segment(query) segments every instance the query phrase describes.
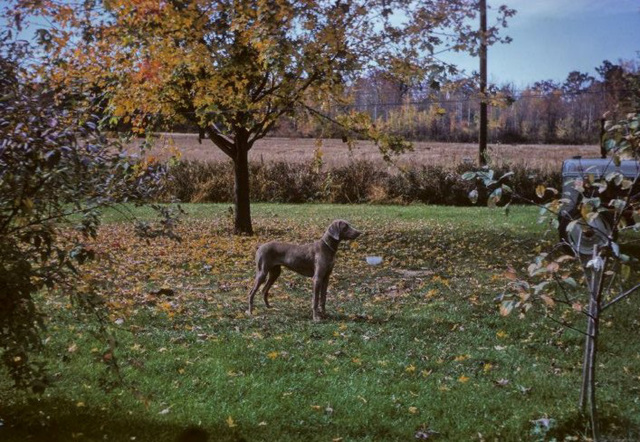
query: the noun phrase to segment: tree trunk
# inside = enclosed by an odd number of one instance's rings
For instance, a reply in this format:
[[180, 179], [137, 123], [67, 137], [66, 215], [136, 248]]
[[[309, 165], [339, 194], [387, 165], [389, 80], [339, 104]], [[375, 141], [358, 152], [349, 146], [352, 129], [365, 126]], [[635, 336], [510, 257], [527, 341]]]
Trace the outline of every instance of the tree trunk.
[[251, 146], [243, 137], [236, 137], [236, 147], [235, 158], [233, 159], [235, 179], [234, 188], [234, 213], [235, 217], [234, 222], [234, 234], [239, 235], [253, 235], [250, 207], [250, 194], [249, 175], [248, 152]]
[[[580, 408], [583, 413], [589, 412], [593, 440], [597, 441], [599, 437], [598, 421], [596, 403], [596, 387], [595, 374], [596, 366], [597, 346], [601, 305], [601, 297], [603, 286], [604, 268], [599, 270], [592, 269], [589, 273], [591, 277], [591, 282], [589, 285], [589, 297], [588, 318], [587, 335], [585, 339], [585, 345], [583, 363], [582, 384], [580, 396]], [[594, 258], [596, 255], [594, 250]]]

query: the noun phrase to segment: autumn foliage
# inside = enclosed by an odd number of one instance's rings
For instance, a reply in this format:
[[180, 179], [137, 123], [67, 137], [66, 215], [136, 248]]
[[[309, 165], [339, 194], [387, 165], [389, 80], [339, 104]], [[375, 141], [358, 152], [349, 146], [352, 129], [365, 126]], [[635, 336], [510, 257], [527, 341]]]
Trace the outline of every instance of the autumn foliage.
[[[249, 170], [247, 156], [255, 141], [267, 135], [281, 118], [308, 111], [320, 116], [331, 105], [347, 104], [350, 100], [347, 86], [364, 71], [382, 69], [406, 84], [429, 77], [438, 77], [447, 70], [431, 55], [436, 47], [449, 42], [458, 51], [476, 52], [481, 37], [470, 21], [476, 15], [476, 2], [469, 0], [423, 2], [415, 1], [362, 0], [343, 2], [319, 0], [227, 0], [215, 2], [200, 0], [163, 2], [110, 0], [71, 7], [52, 1], [15, 2], [8, 12], [18, 28], [26, 15], [42, 16], [56, 24], [54, 28], [39, 30], [42, 42], [55, 63], [41, 67], [45, 75], [57, 84], [79, 83], [94, 93], [103, 111], [114, 119], [110, 122], [131, 124], [134, 132], [143, 133], [149, 127], [162, 122], [189, 122], [232, 160], [234, 168], [235, 233], [251, 234]], [[376, 139], [384, 156], [408, 147], [401, 139], [377, 128], [367, 114], [348, 112], [336, 121], [349, 132]], [[500, 6], [495, 27], [491, 27], [486, 38], [490, 44], [503, 40], [497, 33], [514, 11]]]

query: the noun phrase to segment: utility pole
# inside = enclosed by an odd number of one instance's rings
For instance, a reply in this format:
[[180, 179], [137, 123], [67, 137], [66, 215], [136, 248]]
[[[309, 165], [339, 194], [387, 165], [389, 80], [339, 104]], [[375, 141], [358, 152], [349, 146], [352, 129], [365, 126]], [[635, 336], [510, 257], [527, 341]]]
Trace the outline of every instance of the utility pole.
[[487, 151], [488, 123], [486, 94], [487, 82], [487, 9], [486, 0], [479, 0], [480, 18], [480, 47], [479, 51], [480, 63], [480, 116], [479, 139], [479, 163], [481, 167], [487, 164]]

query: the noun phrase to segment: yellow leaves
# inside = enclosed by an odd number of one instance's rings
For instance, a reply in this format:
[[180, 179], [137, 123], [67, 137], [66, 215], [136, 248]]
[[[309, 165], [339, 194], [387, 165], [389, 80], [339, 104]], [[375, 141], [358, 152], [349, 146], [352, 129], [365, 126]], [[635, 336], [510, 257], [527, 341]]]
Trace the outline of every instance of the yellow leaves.
[[458, 378], [458, 382], [463, 383], [467, 383], [470, 379], [470, 378], [464, 375], [462, 375]]
[[416, 367], [412, 364], [405, 368], [405, 372], [412, 374], [416, 372]]
[[496, 333], [496, 337], [500, 339], [506, 338], [509, 335], [503, 330], [501, 330]]
[[418, 412], [418, 408], [414, 406], [410, 406], [408, 409], [408, 412], [411, 414], [417, 414]]
[[228, 427], [231, 428], [237, 427], [237, 425], [231, 415], [230, 417], [230, 414], [226, 420], [226, 422]]
[[127, 112], [124, 106], [120, 104], [116, 106], [112, 113], [114, 117], [123, 117]]
[[445, 278], [438, 275], [434, 275], [431, 279], [431, 282], [434, 283], [438, 283], [450, 288], [450, 281]]
[[279, 353], [276, 351], [275, 351], [268, 353], [267, 356], [269, 359], [274, 360], [278, 357]]
[[464, 361], [470, 358], [470, 355], [466, 354], [464, 355], [460, 355], [455, 357], [454, 360], [455, 362], [459, 362]]
[[431, 299], [438, 295], [439, 291], [437, 289], [433, 288], [429, 290], [428, 290], [425, 296], [427, 299]]
[[486, 373], [490, 372], [493, 368], [493, 365], [490, 363], [485, 363], [483, 366], [483, 372]]
[[158, 308], [162, 311], [166, 313], [169, 318], [173, 318], [175, 314], [175, 312], [171, 303], [167, 301], [166, 301], [159, 304], [158, 303]]

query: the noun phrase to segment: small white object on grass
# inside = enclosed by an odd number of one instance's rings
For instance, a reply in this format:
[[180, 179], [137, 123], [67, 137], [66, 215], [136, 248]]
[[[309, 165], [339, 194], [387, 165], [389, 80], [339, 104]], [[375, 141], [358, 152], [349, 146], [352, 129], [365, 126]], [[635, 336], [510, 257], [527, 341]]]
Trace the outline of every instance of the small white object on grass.
[[378, 265], [382, 263], [383, 259], [381, 256], [367, 256], [366, 258], [366, 262], [370, 265]]

